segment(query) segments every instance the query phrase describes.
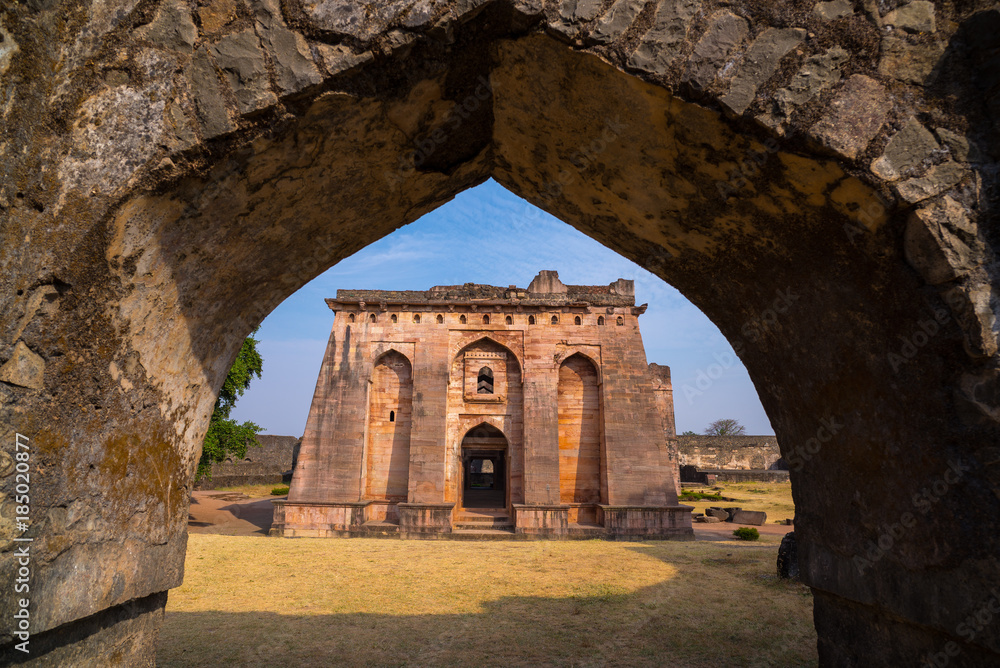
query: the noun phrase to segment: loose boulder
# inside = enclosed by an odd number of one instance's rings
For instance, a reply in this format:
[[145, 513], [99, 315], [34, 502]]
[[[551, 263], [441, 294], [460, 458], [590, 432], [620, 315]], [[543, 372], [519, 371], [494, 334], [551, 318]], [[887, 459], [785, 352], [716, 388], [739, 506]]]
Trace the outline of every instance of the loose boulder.
[[789, 532], [783, 538], [780, 545], [777, 560], [777, 572], [779, 577], [787, 579], [795, 578], [799, 578], [799, 567], [797, 559], [797, 547], [794, 532]]
[[750, 511], [738, 510], [732, 517], [732, 522], [738, 524], [760, 526], [764, 525], [766, 521], [766, 513], [762, 511]]

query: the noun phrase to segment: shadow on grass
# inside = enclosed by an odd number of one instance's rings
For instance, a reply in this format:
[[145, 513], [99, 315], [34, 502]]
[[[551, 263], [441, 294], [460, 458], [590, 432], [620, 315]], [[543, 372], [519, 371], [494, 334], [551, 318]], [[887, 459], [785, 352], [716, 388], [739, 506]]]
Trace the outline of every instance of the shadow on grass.
[[[671, 580], [630, 593], [613, 585], [591, 587], [589, 595], [557, 598], [507, 597], [484, 602], [478, 612], [459, 614], [280, 614], [272, 612], [167, 612], [160, 640], [156, 665], [163, 667], [200, 666], [682, 666], [713, 668], [743, 666], [816, 666], [816, 648], [810, 608], [796, 594], [771, 588], [768, 594], [751, 582], [743, 592], [706, 592], [701, 605], [691, 597], [690, 582]], [[736, 594], [737, 599], [749, 596], [755, 603], [724, 609], [716, 599]], [[792, 605], [760, 605], [760, 597], [787, 597]], [[496, 574], [483, 573], [481, 587], [489, 588]]]

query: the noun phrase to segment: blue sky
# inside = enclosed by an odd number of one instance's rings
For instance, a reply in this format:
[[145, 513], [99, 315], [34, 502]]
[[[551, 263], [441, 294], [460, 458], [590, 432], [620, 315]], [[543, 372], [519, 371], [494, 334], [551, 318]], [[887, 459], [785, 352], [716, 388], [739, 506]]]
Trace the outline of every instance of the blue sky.
[[750, 378], [725, 338], [706, 316], [670, 285], [594, 240], [512, 194], [491, 180], [458, 196], [454, 200], [335, 265], [288, 298], [265, 319], [257, 335], [264, 362], [263, 374], [238, 402], [231, 416], [239, 420], [251, 420], [262, 426], [265, 433], [301, 436], [334, 315], [323, 301], [341, 289], [427, 289], [434, 285], [472, 283], [527, 286], [540, 269], [556, 269], [563, 283], [605, 285], [620, 277], [635, 280], [636, 302], [650, 305], [639, 321], [648, 361], [671, 366], [678, 434], [688, 429], [700, 434], [715, 418], [735, 418], [745, 425], [749, 434], [774, 434]]

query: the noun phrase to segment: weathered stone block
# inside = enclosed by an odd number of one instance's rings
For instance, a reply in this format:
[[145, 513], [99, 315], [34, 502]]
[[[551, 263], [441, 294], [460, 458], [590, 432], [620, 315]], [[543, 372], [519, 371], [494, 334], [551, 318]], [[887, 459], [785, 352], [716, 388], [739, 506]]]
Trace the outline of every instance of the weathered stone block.
[[933, 3], [926, 0], [916, 0], [886, 14], [883, 18], [883, 24], [893, 26], [911, 33], [932, 32], [936, 31], [935, 16], [935, 8]]
[[766, 522], [766, 513], [762, 511], [756, 511], [740, 510], [735, 513], [730, 521], [737, 524], [760, 526], [764, 525]]
[[964, 167], [952, 161], [948, 161], [930, 168], [923, 176], [909, 179], [895, 185], [894, 190], [899, 197], [909, 203], [915, 203], [942, 193], [960, 182], [967, 172]]
[[975, 237], [975, 231], [970, 224], [963, 206], [949, 197], [912, 212], [908, 220], [904, 238], [904, 247], [907, 259], [929, 284], [938, 284], [948, 282], [968, 273], [982, 262], [982, 255]]
[[854, 13], [852, 3], [848, 0], [832, 0], [827, 2], [818, 2], [814, 7], [813, 14], [819, 18], [825, 21], [846, 17]]
[[235, 126], [230, 119], [220, 87], [220, 83], [213, 63], [206, 47], [201, 47], [196, 52], [186, 71], [191, 94], [195, 101], [198, 119], [202, 132], [207, 139], [235, 130]]
[[925, 84], [944, 54], [945, 46], [942, 42], [920, 43], [912, 44], [904, 37], [889, 34], [883, 38], [881, 49], [881, 59], [879, 65], [879, 73], [884, 76], [919, 85]]
[[732, 79], [728, 92], [719, 101], [735, 114], [742, 114], [754, 100], [758, 89], [777, 69], [782, 58], [805, 38], [806, 31], [798, 28], [786, 29], [770, 28], [760, 35], [749, 48]]
[[692, 21], [700, 6], [695, 0], [662, 0], [652, 28], [643, 38], [638, 47], [629, 60], [629, 66], [644, 71], [660, 75], [665, 74], [680, 52], [680, 48]]
[[901, 130], [892, 137], [886, 146], [884, 153], [872, 163], [872, 171], [881, 178], [890, 181], [896, 180], [910, 171], [919, 168], [923, 165], [924, 160], [929, 159], [939, 147], [934, 137], [915, 117], [911, 117]]
[[312, 59], [308, 43], [302, 35], [287, 28], [283, 21], [278, 0], [257, 0], [254, 6], [260, 37], [271, 56], [274, 67], [276, 84], [283, 93], [291, 93], [320, 82], [322, 77]]
[[253, 30], [245, 30], [225, 37], [210, 48], [216, 59], [236, 98], [240, 113], [244, 114], [252, 112], [273, 104], [277, 101], [275, 94], [270, 91], [269, 80], [263, 51], [258, 38]]
[[717, 518], [720, 521], [727, 521], [730, 517], [729, 513], [724, 510], [720, 508], [709, 508], [705, 511], [705, 515]]
[[788, 86], [777, 91], [774, 96], [775, 108], [771, 116], [760, 119], [772, 127], [785, 125], [796, 108], [811, 100], [821, 92], [835, 85], [841, 78], [840, 66], [848, 60], [849, 56], [847, 52], [838, 46], [823, 53], [810, 56], [793, 78]]
[[973, 358], [992, 357], [998, 350], [997, 334], [995, 330], [996, 316], [992, 308], [993, 292], [990, 286], [986, 285], [965, 284], [952, 287], [944, 292], [944, 297], [963, 333], [966, 352]]
[[616, 40], [634, 21], [645, 4], [645, 0], [617, 0], [611, 8], [599, 22], [590, 36], [591, 41], [601, 44], [608, 44]]
[[962, 135], [947, 128], [936, 128], [935, 133], [942, 144], [947, 147], [953, 159], [957, 162], [977, 162], [981, 159], [974, 145], [971, 147], [969, 141]]
[[135, 34], [140, 38], [162, 48], [187, 52], [191, 51], [198, 36], [198, 31], [192, 18], [190, 8], [183, 0], [167, 0], [160, 7], [153, 21], [149, 24], [138, 29]]
[[854, 159], [863, 151], [882, 126], [891, 103], [886, 97], [884, 87], [876, 81], [864, 75], [857, 74], [851, 76], [831, 102], [829, 112], [811, 128], [810, 135], [821, 145], [846, 159]]
[[23, 341], [19, 341], [14, 347], [11, 357], [0, 368], [0, 381], [27, 388], [41, 390], [44, 386], [45, 361], [42, 357], [32, 351]]
[[726, 62], [730, 55], [746, 38], [749, 28], [746, 20], [727, 11], [723, 11], [714, 17], [706, 31], [697, 44], [689, 60], [683, 79], [696, 89], [705, 89], [715, 81], [717, 74]]

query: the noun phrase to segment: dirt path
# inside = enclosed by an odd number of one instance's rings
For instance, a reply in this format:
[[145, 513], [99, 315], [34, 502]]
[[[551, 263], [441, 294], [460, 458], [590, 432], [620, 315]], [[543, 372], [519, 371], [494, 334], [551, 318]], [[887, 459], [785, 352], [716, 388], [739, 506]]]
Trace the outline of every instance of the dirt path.
[[188, 521], [189, 533], [206, 533], [230, 535], [266, 535], [272, 523], [273, 509], [272, 499], [253, 499], [241, 493], [212, 491], [193, 491]]

